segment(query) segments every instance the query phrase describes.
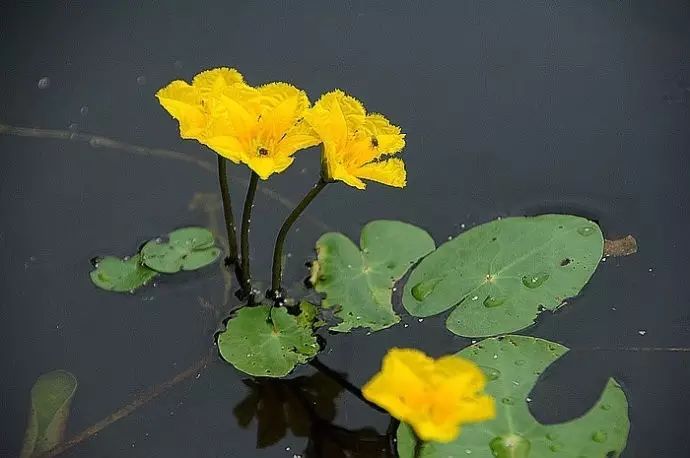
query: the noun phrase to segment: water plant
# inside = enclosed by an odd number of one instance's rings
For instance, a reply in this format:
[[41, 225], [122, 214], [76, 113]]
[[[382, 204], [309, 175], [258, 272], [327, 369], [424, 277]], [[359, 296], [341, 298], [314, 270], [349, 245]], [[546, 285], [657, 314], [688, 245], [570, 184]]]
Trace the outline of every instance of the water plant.
[[[593, 275], [603, 255], [604, 237], [598, 224], [580, 216], [556, 214], [498, 219], [470, 229], [438, 246], [423, 228], [401, 221], [375, 220], [362, 227], [359, 246], [341, 233], [327, 232], [315, 242], [316, 255], [305, 275], [318, 298], [290, 297], [283, 285], [284, 248], [293, 225], [327, 186], [339, 182], [361, 190], [367, 189], [367, 180], [402, 189], [408, 181], [404, 162], [398, 155], [405, 147], [405, 134], [382, 114], [368, 113], [360, 101], [338, 89], [324, 94], [312, 105], [305, 92], [284, 81], [251, 86], [236, 69], [218, 68], [198, 73], [190, 83], [175, 80], [155, 94], [163, 107], [179, 124], [180, 137], [195, 140], [215, 153], [225, 231], [223, 238], [202, 227], [182, 228], [146, 242], [130, 257], [103, 256], [93, 260], [92, 283], [102, 289], [115, 292], [132, 292], [165, 275], [205, 268], [222, 258], [221, 268], [236, 278], [238, 304], [224, 319], [216, 340], [219, 355], [238, 370], [257, 378], [254, 383], [259, 391], [266, 378], [279, 379], [291, 373], [296, 366], [308, 363], [368, 404], [391, 414], [397, 453], [402, 457], [517, 457], [566, 456], [603, 457], [618, 456], [625, 447], [629, 428], [627, 398], [614, 378], [608, 381], [598, 402], [585, 416], [557, 425], [542, 425], [528, 410], [529, 393], [543, 371], [568, 350], [562, 344], [513, 334], [530, 326], [541, 312], [558, 310], [579, 293]], [[445, 325], [453, 335], [485, 339], [464, 348], [449, 348], [445, 357], [434, 359], [415, 349], [390, 349], [380, 371], [361, 390], [317, 360], [327, 338], [325, 331], [344, 333], [360, 328], [372, 333], [398, 325], [401, 317], [392, 302], [393, 291], [402, 287], [402, 307], [412, 316], [423, 318], [451, 310]], [[290, 168], [298, 151], [321, 145], [321, 171], [314, 185], [294, 207], [278, 231], [273, 248], [271, 282], [266, 292], [258, 289], [250, 261], [250, 231], [255, 194], [265, 180]], [[229, 163], [250, 168], [240, 227], [236, 226], [227, 172]], [[74, 388], [51, 414], [65, 417]], [[49, 446], [40, 446], [42, 453], [60, 443], [52, 433]]]

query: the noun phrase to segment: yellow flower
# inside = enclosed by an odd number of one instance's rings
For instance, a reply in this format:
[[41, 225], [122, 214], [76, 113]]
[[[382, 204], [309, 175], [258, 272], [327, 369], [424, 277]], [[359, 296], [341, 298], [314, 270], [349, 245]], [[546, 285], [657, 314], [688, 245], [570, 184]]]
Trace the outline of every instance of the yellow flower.
[[257, 87], [252, 87], [244, 83], [242, 76], [235, 69], [215, 69], [196, 75], [191, 86], [183, 81], [176, 81], [159, 91], [157, 95], [161, 103], [180, 124], [180, 133], [183, 138], [193, 138], [236, 163], [245, 163], [263, 179], [267, 179], [271, 174], [282, 172], [294, 161], [293, 156], [298, 150], [319, 144], [320, 140], [314, 131], [302, 121], [303, 114], [310, 106], [306, 93], [286, 83], [272, 83]]
[[361, 103], [338, 89], [323, 95], [305, 115], [305, 119], [323, 141], [324, 146], [322, 162], [325, 180], [340, 180], [361, 190], [366, 186], [362, 179], [366, 179], [397, 187], [404, 187], [406, 183], [406, 174], [403, 160], [389, 157], [401, 151], [405, 144], [405, 134], [401, 133], [400, 128], [391, 124], [385, 117], [379, 114], [367, 114]]
[[184, 81], [178, 80], [172, 82], [157, 92], [156, 96], [161, 104], [179, 124], [181, 137], [187, 139], [195, 139], [203, 143], [208, 133], [208, 129], [211, 122], [210, 107], [218, 97], [219, 94], [236, 85], [248, 87], [244, 82], [242, 75], [235, 69], [223, 68], [217, 68], [200, 73], [195, 76], [191, 85]]
[[495, 406], [493, 398], [482, 392], [487, 382], [482, 370], [473, 362], [456, 356], [445, 356], [435, 360], [419, 350], [392, 348], [384, 358], [382, 368], [362, 389], [364, 397], [386, 409], [392, 416], [411, 425], [420, 439], [425, 441], [452, 442], [460, 433], [460, 424], [484, 421], [495, 417]]

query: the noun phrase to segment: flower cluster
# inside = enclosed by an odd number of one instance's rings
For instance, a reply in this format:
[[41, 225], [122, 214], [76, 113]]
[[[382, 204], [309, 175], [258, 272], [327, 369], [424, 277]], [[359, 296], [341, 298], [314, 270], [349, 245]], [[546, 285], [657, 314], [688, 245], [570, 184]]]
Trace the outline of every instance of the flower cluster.
[[474, 362], [455, 356], [445, 356], [435, 360], [417, 349], [392, 348], [384, 358], [381, 371], [372, 378], [361, 390], [364, 397], [386, 409], [392, 416], [411, 425], [420, 439], [425, 441], [452, 442], [460, 433], [460, 425], [488, 420], [495, 417], [495, 406], [493, 398], [483, 392], [486, 382], [486, 377], [482, 371]]
[[257, 86], [249, 86], [236, 69], [218, 68], [200, 73], [193, 78], [192, 84], [180, 80], [172, 82], [156, 94], [161, 104], [179, 123], [181, 138], [196, 140], [235, 163], [244, 163], [263, 180], [290, 167], [296, 151], [323, 143], [322, 166], [323, 179], [327, 181], [339, 180], [360, 189], [365, 187], [362, 178], [402, 188], [406, 183], [406, 173], [402, 160], [390, 157], [404, 148], [404, 133], [380, 114], [367, 114], [360, 101], [338, 90], [324, 94], [312, 108], [305, 92], [287, 83], [278, 82]]

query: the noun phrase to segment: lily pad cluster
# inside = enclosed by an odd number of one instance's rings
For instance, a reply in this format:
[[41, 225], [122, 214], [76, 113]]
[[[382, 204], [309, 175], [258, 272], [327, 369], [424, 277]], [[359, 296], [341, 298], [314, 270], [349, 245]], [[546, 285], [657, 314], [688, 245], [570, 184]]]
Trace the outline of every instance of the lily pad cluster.
[[366, 327], [375, 332], [398, 322], [400, 318], [391, 307], [392, 286], [422, 257], [405, 284], [402, 299], [403, 306], [412, 316], [427, 317], [454, 308], [445, 323], [452, 333], [468, 337], [486, 337], [515, 331], [529, 327], [543, 310], [555, 310], [564, 305], [567, 298], [576, 296], [588, 281], [602, 258], [603, 236], [597, 224], [581, 217], [566, 215], [544, 215], [535, 217], [516, 217], [497, 220], [473, 228], [435, 249], [432, 238], [420, 228], [394, 221], [376, 221], [368, 224], [362, 232], [361, 251], [344, 235], [335, 233], [324, 234], [316, 244], [317, 258], [311, 275], [315, 290], [325, 294], [322, 307], [336, 307], [342, 322], [330, 330], [348, 331], [355, 327]]
[[159, 238], [151, 240], [144, 244], [139, 252], [133, 256], [121, 258], [110, 256], [96, 259], [94, 263], [95, 269], [90, 274], [92, 282], [98, 287], [109, 291], [120, 292], [131, 292], [147, 284], [160, 274], [171, 274], [179, 272], [196, 270], [211, 264], [219, 258], [221, 251], [216, 245], [214, 237], [208, 229], [199, 227], [186, 227], [171, 232], [164, 238]]
[[429, 442], [420, 445], [420, 449], [415, 456], [416, 438], [408, 425], [401, 424], [397, 433], [400, 458], [439, 458], [467, 456], [479, 458], [534, 458], [560, 456], [596, 458], [617, 457], [625, 447], [630, 426], [627, 399], [619, 384], [612, 378], [608, 380], [598, 401], [581, 417], [564, 423], [545, 425], [538, 422], [532, 415], [528, 407], [529, 395], [540, 376], [552, 363], [568, 351], [566, 347], [550, 341], [526, 336], [509, 335], [502, 337], [487, 339], [461, 350], [457, 355], [475, 361], [485, 372], [489, 381], [485, 391], [496, 399], [496, 416], [494, 420], [464, 426], [461, 434], [455, 441], [445, 444]]

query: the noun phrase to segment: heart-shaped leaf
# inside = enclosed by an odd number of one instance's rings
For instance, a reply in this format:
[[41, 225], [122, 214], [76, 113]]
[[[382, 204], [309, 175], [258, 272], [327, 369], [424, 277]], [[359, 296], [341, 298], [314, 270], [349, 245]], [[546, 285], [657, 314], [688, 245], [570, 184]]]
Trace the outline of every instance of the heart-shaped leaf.
[[38, 456], [58, 445], [63, 441], [69, 416], [71, 403], [77, 387], [77, 381], [75, 375], [63, 370], [57, 370], [41, 375], [37, 380], [31, 390], [30, 409], [29, 417], [20, 458], [28, 458]]
[[475, 227], [444, 244], [420, 263], [411, 274], [404, 291], [403, 304], [411, 315], [424, 317], [437, 314], [459, 304], [447, 319], [446, 325], [453, 333], [468, 337], [490, 336], [515, 331], [531, 325], [541, 310], [556, 310], [567, 298], [577, 295], [590, 278], [601, 259], [603, 247], [603, 236], [597, 224], [580, 217], [565, 215], [543, 215], [536, 217], [515, 217], [498, 220]]
[[[458, 438], [449, 444], [429, 443], [422, 444], [418, 458], [440, 458], [469, 456], [475, 458], [536, 458], [567, 457], [606, 458], [619, 456], [625, 447], [629, 430], [628, 407], [626, 396], [614, 378], [609, 380], [598, 402], [583, 416], [565, 423], [546, 425], [539, 423], [529, 411], [527, 399], [540, 374], [552, 363], [566, 352], [567, 348], [555, 343], [532, 337], [510, 335], [503, 337], [486, 339], [459, 352], [458, 356], [470, 359], [482, 367], [489, 381], [485, 391], [496, 399], [497, 410], [495, 419], [486, 422], [464, 425]], [[416, 439], [408, 425], [402, 424], [398, 430], [398, 450], [401, 458], [413, 458]]]
[[161, 273], [175, 273], [182, 270], [187, 271], [196, 270], [212, 263], [219, 257], [221, 250], [215, 246], [215, 241], [211, 232], [207, 228], [193, 227], [188, 227], [173, 231], [168, 236], [167, 242], [161, 239], [152, 240], [146, 243], [141, 250], [142, 260], [147, 267]]
[[95, 285], [105, 290], [117, 292], [130, 292], [146, 284], [159, 274], [141, 264], [141, 256], [138, 254], [130, 258], [120, 259], [116, 257], [109, 256], [99, 259], [95, 265], [95, 270], [91, 271], [90, 278]]
[[264, 305], [242, 308], [226, 323], [226, 330], [219, 334], [218, 347], [222, 357], [238, 369], [250, 375], [273, 377], [282, 377], [291, 372], [297, 364], [305, 363], [317, 354], [319, 347], [316, 337], [313, 335], [311, 326], [302, 325], [295, 316], [289, 314], [285, 308], [274, 308]]
[[330, 329], [334, 331], [347, 332], [356, 327], [367, 327], [374, 331], [386, 328], [398, 322], [401, 318], [393, 311], [391, 301], [392, 287], [409, 269], [416, 261], [433, 250], [435, 246], [434, 242], [427, 232], [417, 227], [402, 222], [378, 220], [368, 223], [361, 232], [360, 241], [361, 250], [345, 235], [338, 233], [326, 233], [316, 243], [317, 261], [313, 264], [312, 281], [317, 291], [327, 295], [322, 304], [325, 308], [339, 306], [335, 315], [343, 321]]

